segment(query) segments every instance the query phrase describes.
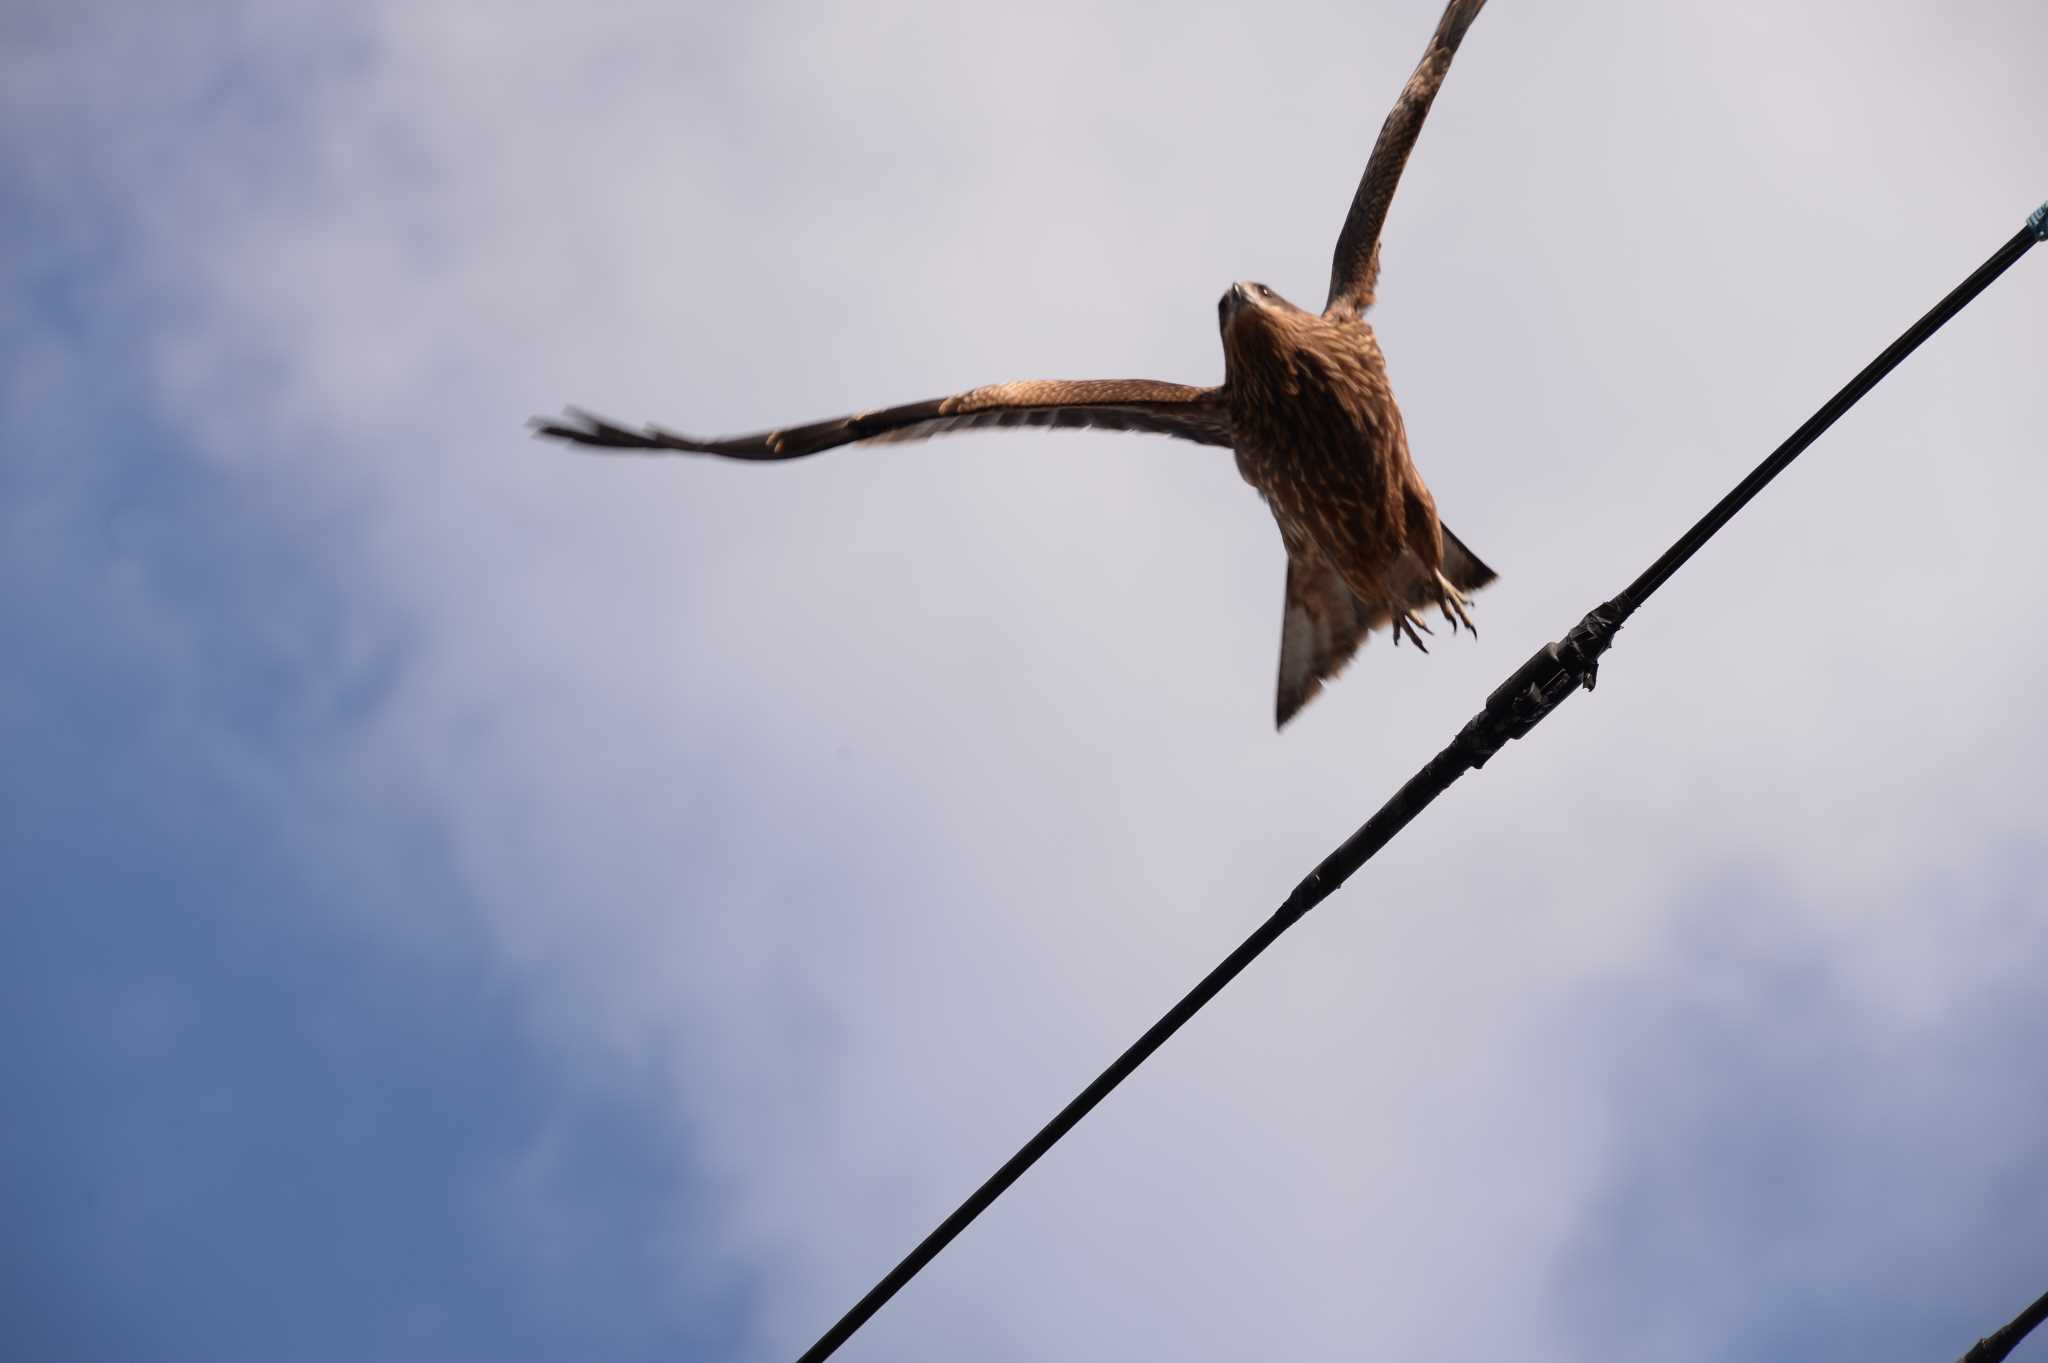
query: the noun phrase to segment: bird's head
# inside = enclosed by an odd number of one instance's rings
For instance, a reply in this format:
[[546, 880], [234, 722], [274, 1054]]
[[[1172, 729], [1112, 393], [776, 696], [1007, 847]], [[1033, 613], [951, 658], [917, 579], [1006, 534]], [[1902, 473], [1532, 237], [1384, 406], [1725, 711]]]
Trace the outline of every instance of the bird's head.
[[1321, 324], [1321, 319], [1300, 309], [1263, 284], [1247, 281], [1234, 284], [1219, 301], [1219, 327], [1228, 383], [1250, 382], [1249, 374], [1269, 370], [1302, 347]]
[[1271, 316], [1287, 313], [1299, 313], [1301, 310], [1264, 284], [1248, 281], [1242, 281], [1232, 285], [1219, 300], [1219, 328], [1226, 337], [1235, 322], [1242, 318], [1255, 315]]

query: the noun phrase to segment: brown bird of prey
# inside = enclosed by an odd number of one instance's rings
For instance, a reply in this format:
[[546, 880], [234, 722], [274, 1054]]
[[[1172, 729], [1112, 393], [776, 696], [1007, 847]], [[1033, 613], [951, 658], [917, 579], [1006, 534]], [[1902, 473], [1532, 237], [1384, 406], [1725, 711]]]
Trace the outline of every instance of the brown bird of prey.
[[693, 452], [745, 460], [790, 460], [851, 444], [922, 439], [954, 430], [1010, 426], [1081, 427], [1158, 433], [1234, 450], [1239, 473], [1264, 496], [1278, 524], [1288, 557], [1276, 714], [1282, 726], [1347, 663], [1371, 631], [1384, 627], [1422, 647], [1420, 612], [1434, 605], [1455, 628], [1470, 625], [1468, 594], [1496, 576], [1440, 522], [1432, 496], [1414, 465], [1378, 341], [1363, 315], [1376, 296], [1380, 235], [1396, 185], [1458, 46], [1485, 0], [1450, 0], [1419, 63], [1379, 133], [1336, 244], [1328, 300], [1320, 315], [1302, 310], [1261, 283], [1235, 283], [1218, 303], [1226, 379], [1207, 388], [1149, 380], [1031, 380], [984, 386], [955, 395], [752, 435], [700, 440], [652, 426], [636, 432], [572, 409], [562, 422], [535, 421], [538, 433], [608, 450]]

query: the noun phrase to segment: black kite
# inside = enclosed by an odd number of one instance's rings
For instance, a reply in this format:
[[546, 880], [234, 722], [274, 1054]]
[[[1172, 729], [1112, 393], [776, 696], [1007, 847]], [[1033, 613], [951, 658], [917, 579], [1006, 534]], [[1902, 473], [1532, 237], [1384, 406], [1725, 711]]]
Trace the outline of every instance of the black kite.
[[1468, 595], [1496, 576], [1439, 521], [1433, 498], [1414, 466], [1377, 339], [1362, 315], [1374, 300], [1381, 230], [1398, 181], [1454, 54], [1485, 0], [1450, 0], [1425, 53], [1380, 131], [1336, 245], [1328, 300], [1321, 314], [1307, 313], [1259, 283], [1235, 284], [1218, 303], [1227, 374], [1221, 386], [1202, 388], [1149, 380], [1038, 380], [996, 384], [941, 398], [748, 436], [700, 439], [652, 427], [635, 432], [572, 409], [563, 422], [535, 421], [540, 434], [604, 449], [691, 452], [747, 460], [791, 460], [849, 444], [922, 439], [948, 431], [999, 426], [1081, 427], [1152, 432], [1234, 450], [1241, 475], [1268, 501], [1289, 555], [1275, 719], [1281, 726], [1348, 662], [1370, 632], [1385, 626], [1421, 647], [1419, 611], [1435, 605], [1453, 626], [1470, 626]]

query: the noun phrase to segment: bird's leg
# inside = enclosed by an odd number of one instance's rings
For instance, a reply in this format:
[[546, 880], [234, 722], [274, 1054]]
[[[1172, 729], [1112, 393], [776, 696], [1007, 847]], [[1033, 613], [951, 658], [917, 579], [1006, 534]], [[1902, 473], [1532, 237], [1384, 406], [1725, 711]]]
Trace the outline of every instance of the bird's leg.
[[1430, 627], [1410, 611], [1402, 610], [1392, 618], [1393, 644], [1398, 645], [1404, 633], [1419, 652], [1429, 652], [1417, 631], [1434, 634]]
[[1466, 609], [1472, 605], [1470, 598], [1463, 593], [1439, 570], [1436, 575], [1439, 586], [1439, 607], [1442, 614], [1451, 623], [1454, 633], [1460, 624], [1476, 636], [1477, 632]]

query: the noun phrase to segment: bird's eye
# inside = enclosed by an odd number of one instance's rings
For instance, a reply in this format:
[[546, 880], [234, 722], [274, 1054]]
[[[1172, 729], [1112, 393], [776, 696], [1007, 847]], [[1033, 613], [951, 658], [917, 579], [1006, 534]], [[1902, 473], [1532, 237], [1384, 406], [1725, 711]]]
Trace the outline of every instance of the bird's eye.
[[1271, 299], [1274, 296], [1271, 290], [1266, 286], [1262, 284], [1256, 284], [1254, 287], [1259, 295], [1263, 298]]

